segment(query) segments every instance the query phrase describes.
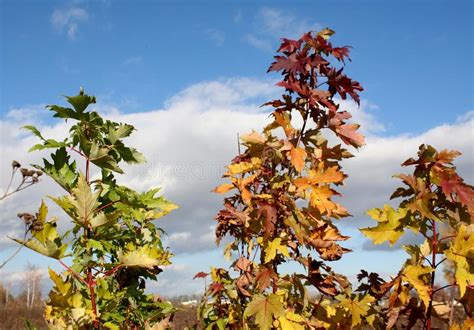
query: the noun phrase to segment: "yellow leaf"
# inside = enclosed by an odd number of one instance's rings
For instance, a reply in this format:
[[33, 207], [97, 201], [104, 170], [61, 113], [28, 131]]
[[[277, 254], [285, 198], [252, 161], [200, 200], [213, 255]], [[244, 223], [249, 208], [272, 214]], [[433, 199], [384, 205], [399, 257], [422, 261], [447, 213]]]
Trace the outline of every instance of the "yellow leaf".
[[252, 133], [246, 134], [241, 136], [240, 138], [244, 143], [253, 144], [264, 144], [265, 142], [265, 138], [263, 137], [258, 133], [254, 131]]
[[279, 296], [275, 294], [271, 294], [267, 296], [262, 295], [258, 295], [254, 296], [251, 302], [247, 306], [244, 312], [244, 317], [247, 318], [250, 316], [255, 316], [255, 322], [259, 327], [259, 329], [266, 330], [271, 330], [273, 323], [273, 319], [281, 316], [284, 314], [284, 310], [283, 305], [280, 300]]
[[366, 213], [379, 223], [374, 227], [361, 228], [360, 231], [367, 237], [373, 240], [373, 244], [380, 244], [388, 240], [391, 245], [395, 244], [404, 233], [400, 220], [406, 216], [407, 210], [402, 208], [397, 211], [388, 205], [385, 205], [383, 210], [381, 209], [372, 209]]
[[414, 287], [424, 304], [426, 309], [428, 308], [430, 297], [429, 298], [430, 284], [430, 278], [429, 274], [431, 274], [433, 269], [431, 267], [419, 265], [408, 265], [403, 271], [403, 278], [407, 281]]
[[265, 249], [265, 263], [267, 263], [274, 259], [275, 259], [277, 251], [278, 252], [287, 257], [289, 257], [288, 247], [283, 245], [281, 245], [281, 238], [275, 238], [273, 241], [269, 242], [266, 248]]
[[369, 295], [361, 297], [357, 296], [353, 298], [343, 298], [340, 303], [340, 306], [348, 310], [349, 310], [350, 314], [352, 318], [352, 325], [353, 327], [360, 324], [362, 320], [362, 317], [366, 316], [370, 308], [371, 303], [375, 301], [375, 298]]
[[467, 286], [474, 285], [474, 273], [471, 271], [474, 267], [474, 225], [466, 225], [462, 224], [456, 236], [451, 244], [449, 249], [445, 252], [447, 258], [455, 263], [455, 278], [460, 290], [460, 295], [464, 296]]
[[324, 28], [324, 29], [318, 32], [317, 35], [322, 37], [323, 38], [327, 40], [328, 39], [335, 33], [332, 29], [328, 28]]

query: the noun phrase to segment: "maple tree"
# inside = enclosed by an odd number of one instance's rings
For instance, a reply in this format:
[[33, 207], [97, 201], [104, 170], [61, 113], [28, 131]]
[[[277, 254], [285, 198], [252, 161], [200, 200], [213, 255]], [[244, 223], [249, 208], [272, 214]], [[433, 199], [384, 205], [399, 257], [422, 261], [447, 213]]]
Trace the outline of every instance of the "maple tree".
[[[473, 318], [474, 274], [474, 226], [471, 221], [474, 217], [474, 188], [466, 183], [457, 173], [452, 160], [461, 154], [456, 151], [445, 150], [439, 151], [428, 145], [420, 145], [417, 159], [410, 158], [404, 162], [402, 166], [416, 166], [412, 175], [402, 174], [395, 176], [401, 179], [405, 186], [396, 189], [391, 198], [403, 198], [397, 209], [386, 204], [382, 209], [376, 208], [367, 213], [377, 222], [377, 226], [360, 230], [376, 244], [388, 242], [393, 246], [408, 229], [425, 239], [421, 245], [405, 245], [404, 249], [410, 256], [396, 277], [389, 282], [383, 283], [385, 290], [391, 290], [388, 306], [384, 310], [390, 329], [400, 319], [404, 319], [407, 328], [412, 327], [418, 320], [422, 320], [424, 328], [432, 328], [432, 316], [446, 320], [437, 306], [444, 305], [436, 298], [444, 289], [455, 287], [459, 289], [460, 300], [469, 318]], [[453, 270], [453, 276], [449, 277], [446, 285], [437, 288], [435, 281], [437, 273], [445, 262], [450, 262]], [[474, 319], [468, 319], [464, 326], [474, 326]], [[417, 297], [410, 296], [410, 290], [416, 291]]]
[[[53, 149], [50, 160], [43, 159], [43, 165], [36, 165], [37, 169], [54, 180], [66, 192], [65, 196], [56, 197], [48, 196], [68, 215], [70, 228], [64, 233], [58, 233], [58, 222], [65, 220], [48, 216], [48, 207], [43, 200], [34, 218], [34, 226], [29, 239], [13, 239], [19, 243], [41, 254], [58, 260], [65, 269], [59, 274], [49, 268], [49, 274], [53, 284], [46, 303], [45, 318], [49, 327], [58, 329], [79, 328], [135, 329], [156, 325], [166, 326], [175, 308], [169, 303], [145, 293], [145, 280], [155, 280], [163, 267], [170, 264], [171, 252], [163, 247], [161, 239], [161, 230], [152, 222], [178, 207], [157, 194], [160, 189], [154, 189], [141, 193], [119, 184], [113, 173], [124, 173], [119, 164], [123, 162], [132, 164], [145, 162], [144, 156], [135, 149], [126, 146], [123, 141], [135, 130], [132, 125], [105, 120], [95, 111], [89, 110], [90, 106], [96, 102], [95, 97], [86, 94], [81, 90], [78, 95], [65, 97], [71, 107], [52, 105], [47, 107], [57, 118], [72, 122], [69, 137], [59, 141], [45, 138], [37, 128], [29, 125], [24, 127], [40, 139], [41, 143], [34, 145], [29, 151]], [[83, 162], [84, 168], [80, 172], [76, 158]]]
[[[356, 103], [360, 102], [359, 94], [363, 89], [359, 83], [344, 74], [344, 66], [349, 57], [349, 47], [334, 47], [328, 40], [334, 32], [328, 28], [316, 33], [307, 33], [297, 40], [283, 39], [274, 62], [268, 70], [282, 72], [283, 80], [276, 84], [286, 89], [282, 97], [263, 104], [272, 107], [272, 121], [260, 133], [254, 132], [240, 137], [245, 150], [233, 159], [224, 176], [231, 181], [215, 188], [216, 193], [236, 192], [233, 196], [224, 199], [224, 209], [217, 214], [216, 236], [218, 244], [227, 234], [233, 239], [225, 248], [225, 255], [229, 258], [235, 257], [230, 269], [212, 268], [210, 274], [212, 282], [207, 289], [199, 310], [200, 319], [207, 328], [234, 329], [258, 327], [262, 329], [299, 329], [338, 326], [358, 326], [373, 312], [370, 303], [375, 299], [367, 294], [352, 292], [349, 281], [342, 275], [333, 272], [328, 263], [339, 259], [350, 250], [339, 244], [349, 238], [341, 234], [332, 220], [349, 216], [347, 210], [334, 200], [340, 194], [335, 190], [346, 178], [339, 161], [353, 156], [343, 145], [358, 148], [364, 144], [364, 138], [358, 131], [359, 125], [348, 122], [352, 115], [340, 106], [338, 99], [352, 98]], [[279, 269], [284, 263], [296, 263], [304, 267], [305, 273], [283, 274]], [[340, 139], [340, 144], [331, 145], [324, 132], [330, 132]], [[320, 293], [320, 300], [310, 299], [309, 286]]]
[[[215, 188], [216, 193], [236, 192], [224, 200], [224, 208], [217, 214], [216, 243], [228, 236], [231, 240], [224, 248], [224, 256], [232, 261], [230, 269], [212, 268], [209, 274], [200, 271], [194, 278], [212, 277], [197, 312], [205, 329], [323, 329], [335, 329], [359, 327], [388, 328], [399, 326], [410, 328], [420, 321], [430, 330], [432, 315], [440, 316], [443, 306], [436, 301], [436, 294], [447, 287], [458, 286], [468, 317], [472, 317], [472, 298], [465, 298], [472, 293], [474, 237], [472, 225], [474, 193], [472, 187], [464, 183], [451, 163], [457, 151], [437, 151], [428, 146], [421, 146], [418, 160], [409, 159], [404, 165], [417, 165], [413, 176], [399, 175], [409, 188], [399, 188], [392, 197], [405, 197], [398, 210], [388, 205], [368, 212], [378, 223], [376, 227], [360, 229], [376, 245], [387, 241], [393, 246], [408, 229], [425, 236], [426, 240], [421, 246], [409, 245], [404, 248], [411, 256], [398, 275], [387, 282], [377, 274], [362, 270], [357, 277], [359, 284], [355, 289], [345, 276], [333, 272], [328, 262], [338, 260], [350, 250], [339, 244], [350, 237], [342, 235], [333, 221], [350, 215], [335, 199], [339, 194], [335, 188], [343, 183], [346, 177], [339, 162], [353, 156], [343, 145], [358, 148], [364, 144], [364, 138], [358, 131], [359, 125], [348, 122], [352, 115], [340, 106], [338, 99], [352, 98], [356, 103], [360, 102], [361, 85], [344, 74], [345, 63], [349, 58], [349, 47], [335, 47], [328, 41], [334, 31], [325, 29], [317, 33], [307, 33], [297, 40], [283, 39], [274, 62], [267, 71], [280, 71], [284, 79], [276, 84], [286, 89], [281, 98], [263, 104], [272, 107], [271, 122], [259, 133], [254, 131], [240, 138], [245, 150], [233, 159], [224, 176], [230, 181]], [[444, 287], [437, 287], [434, 282], [436, 270], [445, 260], [453, 262], [455, 281]], [[281, 265], [290, 263], [302, 265], [304, 273], [283, 273]], [[334, 134], [343, 143], [330, 145], [326, 132]], [[453, 235], [440, 237], [439, 228], [449, 226]], [[316, 299], [309, 294], [315, 290], [319, 293]], [[463, 326], [472, 325], [472, 320], [468, 319]]]

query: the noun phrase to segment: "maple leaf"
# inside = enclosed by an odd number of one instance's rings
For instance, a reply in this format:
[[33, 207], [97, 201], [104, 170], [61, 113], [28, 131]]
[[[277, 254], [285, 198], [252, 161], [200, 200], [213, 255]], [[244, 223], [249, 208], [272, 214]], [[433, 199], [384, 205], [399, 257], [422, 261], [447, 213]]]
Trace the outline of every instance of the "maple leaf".
[[229, 170], [227, 174], [232, 174], [232, 175], [245, 173], [251, 171], [251, 170], [259, 168], [261, 164], [261, 159], [257, 158], [258, 157], [253, 157], [250, 162], [244, 162], [244, 161], [233, 164], [227, 166]]
[[255, 316], [255, 322], [259, 327], [259, 329], [265, 330], [269, 330], [272, 328], [273, 320], [284, 315], [284, 307], [280, 300], [279, 296], [275, 294], [271, 294], [267, 296], [260, 294], [254, 296], [252, 300], [247, 306], [244, 312], [244, 317]]
[[310, 169], [308, 177], [312, 185], [323, 183], [341, 183], [346, 176], [340, 171], [338, 166], [333, 166], [326, 169], [325, 170], [324, 165], [321, 161], [317, 171], [311, 170]]
[[227, 192], [236, 187], [232, 184], [221, 184], [221, 185], [217, 187], [212, 191], [214, 192], [222, 194]]
[[310, 205], [318, 209], [322, 213], [326, 213], [330, 216], [336, 208], [337, 210], [337, 205], [329, 199], [334, 195], [338, 193], [328, 187], [330, 186], [324, 185], [326, 186], [319, 186], [312, 189], [310, 196]]
[[[275, 239], [269, 242], [265, 249], [265, 257], [264, 259], [265, 263], [268, 263], [274, 259], [275, 259], [277, 252], [279, 252], [283, 255], [287, 257], [289, 257], [289, 253], [288, 248], [286, 245], [282, 245], [281, 242], [281, 238], [275, 238]], [[260, 238], [259, 237], [260, 241], [264, 241]]]
[[456, 194], [457, 197], [461, 203], [467, 207], [470, 213], [474, 215], [474, 191], [473, 187], [468, 185], [464, 183], [461, 177], [455, 173], [448, 171], [440, 171], [436, 173], [441, 179], [440, 185], [444, 194], [448, 200], [452, 200], [452, 194]]
[[277, 219], [277, 208], [273, 205], [266, 202], [259, 202], [258, 205], [258, 209], [257, 218], [264, 217], [263, 230], [264, 228], [264, 236], [267, 237], [273, 233]]
[[425, 309], [427, 309], [429, 305], [430, 295], [430, 278], [429, 274], [431, 274], [433, 270], [431, 267], [420, 265], [407, 265], [403, 271], [403, 278], [411, 284], [417, 292], [420, 298], [423, 302], [425, 306]]
[[340, 301], [339, 305], [344, 308], [348, 310], [350, 315], [352, 319], [352, 323], [351, 323], [353, 327], [361, 324], [362, 317], [366, 316], [372, 304], [375, 300], [375, 298], [369, 295], [361, 296], [357, 295], [352, 297], [335, 297]]
[[269, 287], [272, 280], [274, 282], [278, 280], [278, 276], [274, 271], [274, 270], [268, 267], [262, 266], [260, 266], [260, 267], [257, 273], [256, 273], [254, 281], [255, 281], [257, 289], [261, 292], [265, 291], [265, 289]]
[[360, 126], [361, 125], [355, 124], [347, 124], [338, 126], [335, 127], [331, 127], [338, 136], [342, 139], [345, 144], [350, 145], [351, 145], [357, 148], [365, 144], [364, 137], [363, 135], [357, 132], [357, 131]]
[[349, 47], [347, 46], [343, 47], [336, 47], [332, 48], [331, 54], [338, 60], [344, 62], [344, 59], [345, 57], [349, 59], [350, 61], [349, 54]]
[[285, 316], [279, 317], [278, 320], [280, 323], [281, 329], [290, 330], [305, 330], [304, 321], [305, 323], [305, 318], [291, 311], [288, 311]]
[[448, 259], [453, 261], [455, 265], [455, 274], [456, 282], [459, 287], [461, 297], [464, 296], [467, 287], [474, 285], [474, 275], [471, 271], [474, 267], [474, 225], [466, 225], [462, 224], [456, 236], [445, 254]]
[[404, 231], [401, 225], [401, 221], [407, 214], [407, 210], [402, 208], [397, 211], [389, 205], [384, 205], [383, 209], [376, 208], [369, 211], [366, 213], [375, 220], [379, 222], [377, 226], [358, 229], [366, 236], [373, 240], [373, 244], [380, 244], [386, 241], [389, 241], [391, 245], [395, 244], [404, 233]]
[[202, 272], [203, 271], [196, 273], [193, 278], [193, 279], [200, 278], [204, 278], [210, 275], [208, 274], [210, 273]]
[[302, 42], [301, 40], [294, 40], [283, 38], [282, 37], [282, 42], [280, 46], [277, 51], [280, 52], [292, 53], [300, 47]]
[[330, 38], [331, 36], [335, 34], [335, 31], [329, 28], [325, 28], [323, 29], [317, 33], [317, 36], [319, 36], [326, 40]]
[[250, 144], [264, 144], [266, 140], [265, 139], [265, 138], [258, 133], [254, 131], [252, 133], [243, 135], [239, 138], [245, 143]]
[[286, 56], [275, 56], [276, 61], [270, 66], [267, 72], [275, 71], [279, 71], [283, 70], [283, 73], [295, 74], [304, 70], [307, 59], [307, 57], [303, 56], [298, 56], [297, 52]]
[[25, 241], [20, 239], [14, 238], [9, 238], [16, 242], [27, 247], [32, 250], [37, 252], [45, 256], [56, 259], [60, 259], [64, 257], [67, 246], [59, 244], [56, 242], [50, 240], [43, 242], [41, 242], [36, 239], [30, 239]]
[[98, 202], [99, 192], [93, 193], [83, 174], [81, 173], [78, 178], [77, 186], [72, 189], [72, 195], [68, 198], [70, 203], [75, 209], [77, 215], [76, 220], [83, 225], [87, 226], [93, 216], [94, 211], [95, 211], [99, 204]]
[[48, 211], [49, 210], [43, 200], [36, 214], [36, 222], [41, 223], [42, 227], [41, 230], [32, 231], [32, 237], [27, 240], [18, 239], [9, 237], [9, 238], [18, 243], [25, 246], [34, 251], [51, 258], [58, 259], [64, 257], [67, 247], [64, 243], [63, 245], [56, 228], [55, 218], [53, 218], [48, 221], [46, 219]]
[[169, 264], [169, 252], [160, 250], [155, 247], [147, 245], [139, 247], [136, 247], [132, 244], [127, 244], [127, 251], [120, 250], [118, 254], [118, 259], [122, 265], [129, 267], [135, 267], [152, 268], [156, 266]]

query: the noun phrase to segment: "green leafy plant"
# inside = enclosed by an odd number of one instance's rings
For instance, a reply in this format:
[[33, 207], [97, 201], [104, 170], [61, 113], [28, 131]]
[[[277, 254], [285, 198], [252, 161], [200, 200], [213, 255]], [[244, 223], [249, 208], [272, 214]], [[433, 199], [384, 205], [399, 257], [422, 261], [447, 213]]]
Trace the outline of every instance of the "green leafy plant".
[[[52, 105], [47, 108], [53, 112], [55, 117], [72, 123], [68, 137], [60, 141], [44, 138], [35, 126], [24, 126], [40, 139], [41, 143], [35, 145], [29, 150], [53, 149], [51, 160], [43, 159], [43, 165], [36, 167], [65, 190], [66, 196], [50, 197], [67, 215], [70, 228], [63, 234], [58, 232], [57, 225], [63, 219], [49, 218], [47, 204], [43, 200], [34, 218], [36, 226], [32, 228], [32, 237], [26, 240], [14, 240], [39, 253], [58, 260], [66, 269], [59, 274], [50, 269], [49, 273], [53, 286], [46, 304], [45, 317], [50, 327], [59, 329], [88, 327], [116, 329], [125, 328], [134, 329], [157, 324], [165, 326], [175, 310], [171, 304], [145, 292], [146, 280], [156, 280], [163, 266], [170, 265], [171, 252], [162, 246], [161, 236], [162, 231], [152, 222], [173, 210], [177, 206], [158, 195], [159, 188], [140, 193], [118, 183], [113, 173], [124, 173], [119, 164], [123, 162], [132, 164], [145, 162], [145, 157], [135, 149], [128, 147], [122, 141], [134, 131], [134, 126], [103, 119], [96, 111], [90, 111], [89, 107], [95, 103], [95, 97], [87, 95], [81, 90], [78, 95], [66, 98], [71, 107]], [[72, 154], [77, 155], [78, 160], [73, 159]], [[83, 168], [79, 170], [79, 161]]]
[[[459, 156], [460, 152], [445, 150], [439, 151], [428, 145], [420, 145], [417, 159], [409, 158], [402, 166], [416, 166], [412, 175], [402, 174], [395, 176], [403, 181], [405, 186], [396, 189], [391, 198], [401, 198], [402, 200], [396, 209], [389, 205], [371, 210], [367, 213], [377, 222], [377, 226], [361, 229], [363, 234], [373, 240], [374, 245], [388, 242], [393, 246], [409, 229], [424, 238], [424, 242], [419, 245], [410, 244], [403, 247], [410, 257], [396, 277], [384, 284], [386, 289], [391, 289], [388, 306], [381, 310], [381, 315], [386, 314], [387, 327], [391, 328], [398, 322], [403, 322], [408, 329], [421, 321], [424, 328], [431, 329], [433, 315], [447, 324], [449, 319], [449, 310], [444, 302], [436, 298], [444, 289], [454, 287], [459, 289], [460, 300], [469, 318], [473, 318], [474, 280], [474, 226], [471, 221], [474, 217], [474, 188], [463, 181], [452, 164], [455, 157]], [[440, 287], [436, 287], [436, 275], [445, 262], [450, 262], [454, 276], [448, 278], [449, 283]], [[474, 326], [474, 320], [469, 320], [464, 326]], [[411, 294], [412, 290], [416, 292], [416, 297]]]

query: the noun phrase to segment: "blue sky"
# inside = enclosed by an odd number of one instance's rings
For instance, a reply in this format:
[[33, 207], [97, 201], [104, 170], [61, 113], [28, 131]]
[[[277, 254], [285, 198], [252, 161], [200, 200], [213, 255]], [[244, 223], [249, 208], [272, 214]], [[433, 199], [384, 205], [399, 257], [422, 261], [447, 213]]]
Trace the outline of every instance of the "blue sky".
[[[447, 120], [454, 120], [459, 113], [473, 108], [473, 1], [463, 1], [294, 1], [290, 3], [281, 1], [198, 1], [138, 1], [133, 3], [125, 1], [66, 2], [62, 1], [1, 1], [2, 24], [1, 79], [2, 92], [0, 107], [3, 114], [11, 107], [50, 102], [56, 99], [58, 95], [75, 91], [79, 85], [106, 97], [111, 102], [125, 105], [123, 111], [140, 111], [155, 108], [180, 90], [194, 83], [224, 77], [246, 76], [262, 77], [272, 59], [273, 52], [249, 45], [248, 36], [255, 36], [275, 48], [279, 37], [285, 37], [285, 29], [292, 35], [299, 24], [311, 27], [332, 27], [337, 33], [333, 42], [353, 46], [353, 62], [347, 70], [367, 88], [364, 96], [383, 109], [379, 115], [391, 131], [418, 131]], [[294, 18], [291, 25], [264, 29], [259, 14], [265, 7], [278, 9]], [[77, 24], [77, 31], [68, 37], [68, 24], [59, 27], [51, 21], [54, 10], [66, 11], [72, 8], [82, 8], [86, 13], [86, 17], [72, 19], [72, 24]]]
[[[465, 154], [460, 164], [463, 174], [472, 181], [473, 149], [470, 142], [473, 137], [472, 113], [474, 105], [473, 1], [255, 1], [21, 1], [0, 1], [0, 105], [2, 128], [0, 144], [3, 166], [8, 166], [11, 157], [23, 158], [25, 162], [38, 162], [38, 155], [18, 155], [18, 150], [26, 150], [32, 141], [17, 133], [18, 127], [30, 120], [36, 121], [53, 134], [59, 129], [40, 109], [43, 105], [61, 102], [60, 95], [77, 93], [79, 86], [97, 96], [104, 111], [136, 123], [143, 132], [160, 133], [155, 139], [175, 141], [154, 149], [136, 140], [140, 149], [145, 149], [153, 163], [143, 172], [132, 172], [131, 184], [143, 188], [138, 173], [147, 173], [183, 208], [170, 219], [178, 224], [167, 226], [177, 251], [175, 272], [187, 279], [194, 271], [205, 270], [220, 253], [212, 244], [212, 217], [218, 211], [221, 198], [206, 193], [222, 181], [215, 175], [199, 179], [151, 174], [153, 170], [199, 163], [221, 169], [235, 152], [235, 133], [263, 127], [265, 119], [257, 105], [280, 91], [272, 86], [278, 76], [265, 74], [281, 37], [295, 37], [307, 30], [329, 27], [335, 30], [334, 44], [353, 46], [347, 72], [364, 86], [363, 105], [357, 118], [364, 122], [368, 140], [367, 149], [361, 151], [359, 159], [348, 165], [350, 175], [348, 192], [355, 192], [362, 187], [368, 190], [363, 203], [349, 196], [347, 203], [355, 207], [355, 219], [363, 219], [363, 211], [386, 200], [394, 185], [389, 176], [399, 171], [398, 164], [416, 152], [416, 145], [428, 139], [440, 147], [458, 148]], [[378, 267], [389, 256], [394, 262], [389, 270], [393, 272], [404, 257], [402, 253], [364, 250], [342, 265], [355, 273], [360, 262], [371, 260], [366, 267]], [[7, 272], [20, 271], [27, 260], [37, 260], [42, 267], [52, 263], [45, 259], [32, 259], [32, 254], [23, 252]], [[2, 221], [8, 222], [8, 215], [27, 203], [17, 198], [2, 204]], [[389, 183], [366, 188], [367, 173], [377, 173]], [[348, 225], [347, 232], [355, 236], [351, 248], [361, 250], [365, 240], [357, 236], [356, 227]], [[194, 122], [179, 140], [168, 127], [187, 127], [186, 120]], [[43, 193], [50, 193], [48, 184], [29, 193], [28, 198], [39, 200]], [[206, 238], [195, 242], [197, 250], [179, 245], [192, 235]], [[15, 233], [18, 228], [15, 224], [1, 227], [3, 235]], [[230, 147], [208, 147], [216, 141], [229, 141]], [[12, 246], [5, 243], [1, 256], [7, 255]], [[154, 119], [169, 121], [152, 127]], [[173, 153], [174, 149], [185, 149], [186, 155]], [[192, 291], [197, 288], [191, 285], [184, 290]], [[373, 164], [376, 154], [382, 159]], [[181, 117], [182, 123], [170, 124]], [[187, 149], [201, 149], [199, 154]], [[231, 110], [223, 115], [222, 108]], [[178, 183], [187, 187], [178, 189]]]

